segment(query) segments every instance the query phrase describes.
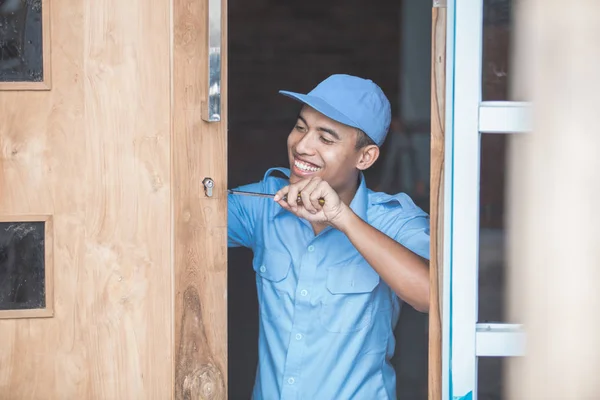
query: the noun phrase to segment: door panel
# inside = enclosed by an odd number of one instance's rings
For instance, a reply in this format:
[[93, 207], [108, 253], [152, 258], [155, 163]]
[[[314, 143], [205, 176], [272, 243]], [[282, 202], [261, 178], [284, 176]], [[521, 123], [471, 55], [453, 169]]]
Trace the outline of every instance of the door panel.
[[53, 316], [43, 318], [1, 319], [0, 330], [4, 345], [0, 347], [0, 399], [167, 399], [172, 397], [172, 364], [173, 360], [172, 305], [171, 157], [170, 70], [170, 1], [154, 1], [151, 8], [145, 1], [96, 0], [92, 1], [52, 0], [51, 16], [52, 89], [48, 91], [0, 91], [0, 216], [14, 220], [31, 215], [50, 215], [53, 223], [53, 274], [45, 278], [53, 281]]
[[[175, 399], [226, 399], [227, 383], [227, 207], [227, 173], [226, 142], [227, 138], [226, 31], [226, 0], [221, 1], [222, 38], [221, 43], [221, 122], [207, 122], [203, 120], [208, 92], [208, 48], [207, 27], [208, 1], [186, 0], [173, 0], [174, 45], [173, 52], [173, 180], [175, 287]], [[215, 184], [211, 197], [206, 196], [202, 182], [207, 177], [212, 178]]]

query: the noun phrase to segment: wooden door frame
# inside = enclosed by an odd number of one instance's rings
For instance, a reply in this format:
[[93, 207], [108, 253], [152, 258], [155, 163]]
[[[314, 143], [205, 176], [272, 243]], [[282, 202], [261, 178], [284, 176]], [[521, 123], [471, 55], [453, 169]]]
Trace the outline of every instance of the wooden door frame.
[[[193, 398], [208, 394], [216, 399], [227, 399], [227, 310], [217, 292], [226, 296], [227, 284], [227, 219], [226, 212], [227, 164], [226, 157], [219, 159], [206, 159], [206, 153], [227, 152], [227, 0], [222, 0], [222, 69], [221, 73], [222, 115], [221, 122], [209, 123], [202, 120], [204, 94], [207, 90], [207, 66], [203, 64], [208, 58], [205, 25], [208, 1], [173, 0], [172, 97], [172, 159], [174, 248], [174, 398], [179, 399], [189, 395]], [[432, 15], [431, 72], [431, 150], [430, 211], [431, 217], [429, 347], [429, 400], [442, 400], [442, 315], [444, 183], [446, 52], [447, 9], [445, 0], [433, 0]], [[212, 199], [204, 197], [201, 180], [208, 175], [216, 182]]]
[[431, 135], [430, 218], [431, 245], [430, 250], [430, 290], [428, 393], [428, 400], [442, 400], [442, 352], [443, 344], [442, 337], [443, 299], [442, 295], [443, 281], [443, 247], [444, 228], [443, 224], [444, 212], [444, 171], [445, 131], [446, 53], [447, 6], [445, 0], [433, 0], [432, 15], [431, 72]]

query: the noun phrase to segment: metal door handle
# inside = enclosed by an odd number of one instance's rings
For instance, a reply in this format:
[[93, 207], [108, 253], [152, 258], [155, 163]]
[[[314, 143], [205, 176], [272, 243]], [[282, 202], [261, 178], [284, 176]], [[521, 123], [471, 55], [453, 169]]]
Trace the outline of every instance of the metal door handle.
[[205, 25], [207, 30], [206, 34], [207, 36], [208, 54], [207, 61], [208, 65], [207, 88], [207, 92], [202, 105], [202, 119], [208, 122], [219, 122], [221, 119], [221, 0], [206, 0], [208, 4], [207, 20]]

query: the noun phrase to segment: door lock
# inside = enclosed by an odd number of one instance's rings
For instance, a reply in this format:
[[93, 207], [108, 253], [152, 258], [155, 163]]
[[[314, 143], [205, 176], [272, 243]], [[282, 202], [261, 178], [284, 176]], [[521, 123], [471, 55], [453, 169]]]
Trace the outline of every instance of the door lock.
[[208, 177], [207, 177], [203, 179], [202, 183], [204, 187], [205, 195], [208, 197], [212, 197], [213, 192], [214, 182], [212, 178]]

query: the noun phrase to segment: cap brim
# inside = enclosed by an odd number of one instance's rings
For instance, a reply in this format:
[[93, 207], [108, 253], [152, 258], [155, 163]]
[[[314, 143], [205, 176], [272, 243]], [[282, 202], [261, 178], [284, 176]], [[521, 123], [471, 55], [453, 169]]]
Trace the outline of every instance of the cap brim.
[[349, 126], [360, 129], [360, 127], [350, 118], [322, 99], [318, 97], [286, 91], [279, 91], [279, 93], [299, 101], [311, 107], [322, 114], [336, 121]]

